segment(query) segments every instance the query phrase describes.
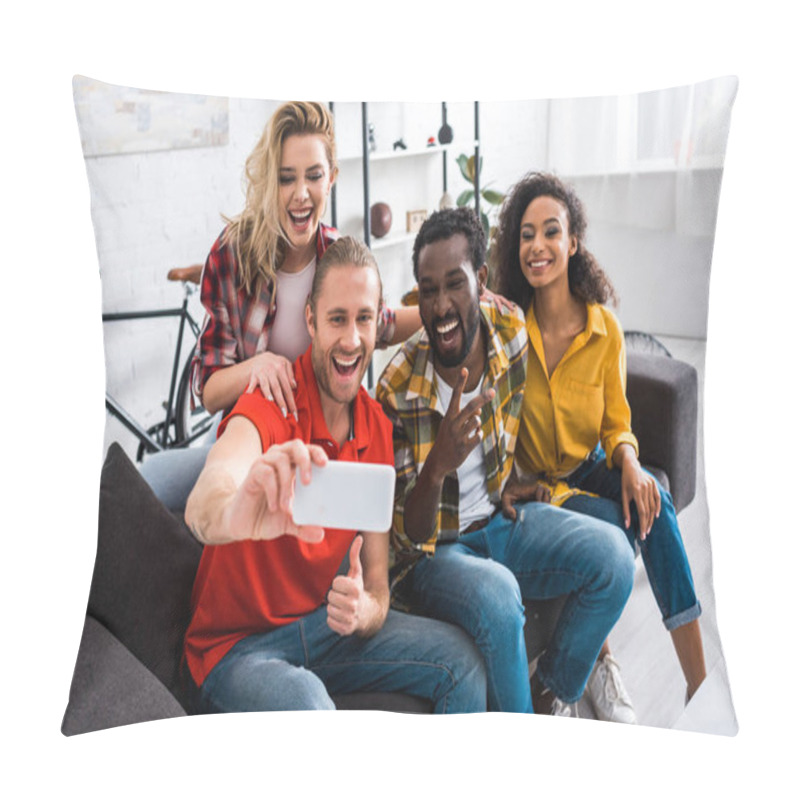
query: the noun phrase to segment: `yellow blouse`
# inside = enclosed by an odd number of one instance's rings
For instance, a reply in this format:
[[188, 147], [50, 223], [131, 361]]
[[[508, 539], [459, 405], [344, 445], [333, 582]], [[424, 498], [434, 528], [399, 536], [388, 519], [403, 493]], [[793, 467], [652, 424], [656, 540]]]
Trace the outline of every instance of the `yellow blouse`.
[[587, 323], [585, 329], [577, 335], [552, 373], [548, 378], [541, 333], [531, 305], [525, 317], [530, 345], [528, 350], [527, 375], [519, 437], [516, 452], [517, 465], [523, 474], [536, 475], [551, 486], [552, 502], [558, 504], [574, 493], [559, 479], [568, 476], [600, 442], [604, 448], [610, 468], [614, 450], [621, 443], [630, 443], [638, 453], [638, 443], [631, 430], [631, 412], [625, 395], [626, 363], [623, 331], [614, 314], [600, 304], [587, 304]]

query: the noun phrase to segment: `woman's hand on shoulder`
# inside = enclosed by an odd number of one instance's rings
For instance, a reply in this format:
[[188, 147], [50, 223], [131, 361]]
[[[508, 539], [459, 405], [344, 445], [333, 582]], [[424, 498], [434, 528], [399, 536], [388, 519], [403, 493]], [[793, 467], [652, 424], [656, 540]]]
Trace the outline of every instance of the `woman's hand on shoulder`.
[[644, 471], [635, 455], [628, 455], [622, 460], [621, 469], [621, 488], [623, 513], [626, 529], [630, 527], [631, 521], [630, 503], [634, 502], [638, 511], [639, 521], [639, 538], [643, 541], [649, 533], [656, 518], [660, 515], [661, 507], [661, 499], [658, 484], [655, 478]]
[[494, 293], [484, 286], [479, 297], [482, 302], [487, 302], [493, 304], [500, 313], [506, 314], [513, 313], [517, 306], [511, 301], [501, 295]]
[[259, 354], [249, 359], [250, 371], [250, 378], [245, 393], [250, 393], [259, 387], [267, 399], [275, 402], [286, 417], [289, 412], [296, 416], [297, 412], [294, 396], [294, 391], [297, 387], [294, 377], [291, 363], [284, 357], [268, 351]]
[[501, 507], [503, 515], [508, 519], [515, 520], [517, 515], [514, 504], [520, 502], [534, 502], [551, 503], [551, 490], [549, 486], [535, 478], [521, 479], [513, 473], [507, 482], [501, 494]]

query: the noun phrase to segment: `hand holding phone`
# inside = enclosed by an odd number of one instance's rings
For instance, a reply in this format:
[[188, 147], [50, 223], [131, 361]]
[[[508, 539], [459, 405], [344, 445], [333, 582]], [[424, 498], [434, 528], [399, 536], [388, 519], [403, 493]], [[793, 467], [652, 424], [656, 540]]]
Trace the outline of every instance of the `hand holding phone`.
[[222, 529], [230, 533], [229, 540], [252, 540], [272, 539], [288, 534], [309, 542], [320, 542], [325, 536], [321, 525], [295, 523], [291, 514], [295, 485], [303, 486], [303, 474], [306, 481], [310, 480], [312, 467], [323, 468], [328, 459], [322, 448], [315, 445], [306, 445], [297, 440], [271, 446], [265, 453], [253, 461], [244, 480], [223, 512]]

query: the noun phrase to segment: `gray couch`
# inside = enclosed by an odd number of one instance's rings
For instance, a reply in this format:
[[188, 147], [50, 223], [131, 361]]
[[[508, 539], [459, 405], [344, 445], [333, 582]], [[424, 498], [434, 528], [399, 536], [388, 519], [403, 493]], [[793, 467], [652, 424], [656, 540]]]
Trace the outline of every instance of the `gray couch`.
[[[101, 478], [97, 553], [84, 627], [62, 729], [65, 736], [132, 723], [199, 713], [197, 691], [182, 664], [182, 639], [189, 618], [191, 589], [202, 550], [179, 516], [166, 509], [118, 445], [110, 446]], [[670, 489], [678, 512], [694, 498], [696, 477], [697, 373], [690, 365], [662, 356], [628, 353], [628, 395], [633, 414], [633, 428], [640, 441], [642, 462]], [[559, 599], [527, 604], [526, 638], [531, 661], [542, 652], [553, 629], [563, 600]], [[337, 708], [429, 712], [429, 704], [408, 694], [360, 693], [334, 698]]]

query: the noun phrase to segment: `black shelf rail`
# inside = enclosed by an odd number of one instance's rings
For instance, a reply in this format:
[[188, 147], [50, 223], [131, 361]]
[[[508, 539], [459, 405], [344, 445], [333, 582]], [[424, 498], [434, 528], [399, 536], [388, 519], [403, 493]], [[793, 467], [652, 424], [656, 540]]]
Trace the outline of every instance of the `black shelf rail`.
[[[362, 173], [363, 191], [363, 226], [364, 242], [371, 249], [370, 190], [369, 110], [367, 102], [361, 102]], [[474, 128], [475, 148], [474, 155], [475, 165], [473, 182], [475, 198], [475, 212], [480, 218], [480, 178], [479, 174], [480, 154], [480, 137], [479, 102], [474, 100]], [[331, 195], [331, 219], [333, 227], [337, 227], [338, 210], [337, 205], [337, 187], [334, 183]], [[443, 193], [448, 191], [447, 151], [442, 153], [442, 177]], [[373, 365], [371, 361], [368, 372], [368, 384], [371, 388], [374, 384], [373, 373]], [[446, 104], [443, 100], [441, 106], [443, 127], [447, 119]], [[329, 108], [335, 120], [335, 110], [333, 101], [329, 101]]]

